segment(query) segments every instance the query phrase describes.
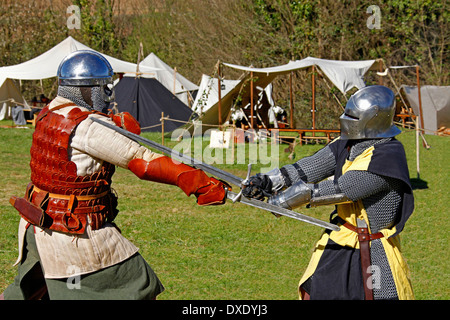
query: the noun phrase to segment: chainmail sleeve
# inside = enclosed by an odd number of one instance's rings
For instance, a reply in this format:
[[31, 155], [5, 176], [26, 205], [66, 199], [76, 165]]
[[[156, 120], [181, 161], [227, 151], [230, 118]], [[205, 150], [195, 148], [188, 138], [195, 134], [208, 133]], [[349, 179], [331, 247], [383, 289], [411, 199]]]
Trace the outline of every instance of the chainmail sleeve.
[[389, 181], [394, 179], [382, 176], [366, 171], [358, 171], [350, 171], [343, 175], [339, 178], [338, 183], [340, 189], [347, 197], [353, 201], [364, 199], [380, 192], [387, 191], [390, 189], [390, 185]]
[[315, 183], [333, 175], [336, 166], [336, 162], [334, 154], [328, 146], [326, 146], [311, 156], [300, 159], [296, 163], [284, 166], [280, 170], [283, 175], [287, 187], [301, 180], [308, 183]]

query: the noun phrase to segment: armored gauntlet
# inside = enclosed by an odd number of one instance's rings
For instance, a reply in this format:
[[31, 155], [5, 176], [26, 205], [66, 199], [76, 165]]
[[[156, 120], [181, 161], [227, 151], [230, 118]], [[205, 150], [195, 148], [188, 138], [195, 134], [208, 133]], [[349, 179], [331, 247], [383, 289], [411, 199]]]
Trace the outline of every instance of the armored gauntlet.
[[309, 186], [301, 180], [296, 183], [284, 191], [277, 194], [269, 198], [268, 201], [271, 204], [279, 206], [285, 208], [289, 209], [293, 209], [302, 205], [307, 204], [310, 202], [312, 196], [312, 192]]
[[303, 205], [313, 207], [325, 205], [348, 203], [352, 202], [340, 189], [336, 182], [329, 180], [321, 182], [318, 184], [308, 184], [300, 180], [285, 190], [276, 194], [268, 199], [269, 203], [289, 209], [293, 209]]
[[149, 162], [141, 159], [133, 159], [128, 165], [128, 169], [141, 179], [151, 181], [172, 185], [176, 185], [180, 188], [189, 196], [193, 194], [197, 197], [197, 203], [200, 205], [217, 205], [225, 203], [226, 199], [226, 192], [225, 185], [220, 181], [212, 177], [207, 176], [202, 170], [196, 169], [165, 156], [163, 156]]
[[285, 183], [281, 171], [277, 168], [270, 171], [265, 174], [257, 174], [249, 178], [248, 184], [243, 190], [243, 195], [248, 198], [254, 198], [262, 201], [265, 197], [269, 197], [284, 187]]

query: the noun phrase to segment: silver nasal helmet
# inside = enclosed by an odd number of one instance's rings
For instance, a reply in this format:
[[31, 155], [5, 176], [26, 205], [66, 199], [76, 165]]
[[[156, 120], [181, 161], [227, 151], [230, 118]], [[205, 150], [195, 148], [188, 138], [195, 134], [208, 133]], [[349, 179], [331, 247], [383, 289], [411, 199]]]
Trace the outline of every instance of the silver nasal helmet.
[[379, 85], [375, 85], [362, 88], [352, 95], [346, 105], [344, 112], [340, 118], [341, 139], [346, 140], [381, 138], [394, 137], [402, 131], [393, 124], [393, 119], [395, 112], [395, 96], [392, 90], [384, 86]]
[[78, 50], [66, 56], [60, 64], [57, 72], [58, 80], [60, 86], [79, 87], [100, 87], [101, 96], [103, 101], [108, 102], [114, 101], [113, 80], [113, 70], [109, 62], [100, 54], [94, 51], [88, 50]]

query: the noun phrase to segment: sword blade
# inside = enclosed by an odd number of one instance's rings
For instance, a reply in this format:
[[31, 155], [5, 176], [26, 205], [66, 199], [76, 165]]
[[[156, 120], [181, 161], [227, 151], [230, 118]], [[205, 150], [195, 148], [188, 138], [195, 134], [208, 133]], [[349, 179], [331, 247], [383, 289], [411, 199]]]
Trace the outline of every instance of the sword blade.
[[[205, 163], [201, 161], [171, 149], [156, 142], [130, 132], [117, 126], [98, 119], [94, 117], [90, 117], [91, 120], [109, 128], [137, 142], [142, 143], [155, 149], [177, 160], [203, 170], [227, 182], [235, 185], [241, 187], [244, 179]], [[239, 202], [251, 206], [267, 211], [285, 216], [317, 226], [336, 231], [341, 230], [338, 226], [300, 213], [270, 204], [259, 200], [242, 197], [239, 197]], [[239, 195], [228, 190], [227, 193], [227, 197], [235, 202]]]
[[[291, 218], [314, 225], [335, 231], [339, 231], [340, 227], [334, 224], [320, 220], [320, 219], [315, 218], [287, 209], [264, 202], [259, 200], [242, 197], [239, 202], [257, 208], [267, 211], [285, 216]], [[233, 199], [236, 197], [236, 193], [228, 191], [227, 196], [229, 199]]]

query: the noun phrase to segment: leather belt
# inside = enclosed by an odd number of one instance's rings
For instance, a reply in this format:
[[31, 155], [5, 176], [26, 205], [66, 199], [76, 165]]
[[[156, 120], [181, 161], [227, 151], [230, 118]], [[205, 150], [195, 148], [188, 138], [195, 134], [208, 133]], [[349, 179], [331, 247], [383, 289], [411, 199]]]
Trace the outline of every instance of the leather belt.
[[30, 183], [27, 187], [25, 198], [11, 197], [10, 202], [19, 212], [22, 217], [28, 222], [35, 225], [55, 231], [73, 234], [83, 234], [88, 223], [94, 231], [98, 229], [106, 222], [112, 221], [117, 213], [116, 208], [115, 198], [109, 190], [100, 194], [92, 195], [66, 195], [50, 193], [42, 190]]
[[384, 235], [380, 232], [373, 234], [367, 233], [363, 231], [365, 230], [361, 230], [362, 233], [358, 232], [358, 228], [347, 222], [341, 225], [352, 231], [356, 233], [358, 233], [358, 239], [360, 242], [363, 241], [370, 241], [382, 238]]
[[373, 291], [371, 279], [372, 273], [370, 251], [370, 241], [384, 237], [384, 235], [380, 232], [371, 234], [365, 221], [357, 218], [358, 226], [356, 227], [349, 223], [338, 217], [342, 225], [346, 228], [356, 233], [357, 233], [360, 246], [361, 268], [363, 279], [363, 283], [365, 298], [365, 300], [373, 300]]
[[[103, 197], [107, 195], [110, 191], [111, 190], [108, 190], [104, 192], [99, 194], [89, 195], [76, 195], [75, 198], [80, 201], [84, 201], [98, 199]], [[74, 196], [72, 195], [66, 195], [51, 193], [47, 193], [50, 198], [66, 200], [70, 200]], [[37, 193], [43, 192], [47, 192], [35, 186], [33, 186], [33, 192], [39, 192]]]

